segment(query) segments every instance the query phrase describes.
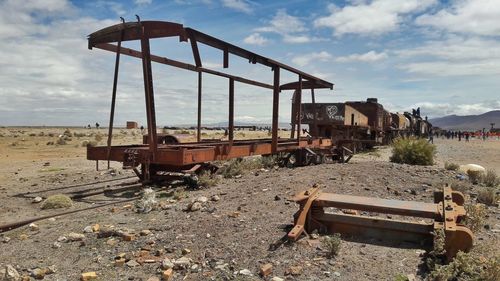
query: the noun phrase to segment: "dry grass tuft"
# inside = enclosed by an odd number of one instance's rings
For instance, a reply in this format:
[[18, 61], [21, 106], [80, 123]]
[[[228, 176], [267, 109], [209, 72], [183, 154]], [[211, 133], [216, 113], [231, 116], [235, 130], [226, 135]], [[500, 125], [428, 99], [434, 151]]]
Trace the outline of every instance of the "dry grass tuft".
[[500, 178], [496, 173], [496, 172], [492, 170], [489, 170], [483, 175], [482, 180], [481, 178], [483, 184], [488, 187], [497, 187], [500, 183]]
[[466, 204], [465, 207], [467, 215], [465, 219], [464, 223], [471, 231], [475, 233], [482, 229], [484, 225], [485, 219], [487, 212], [485, 206], [481, 204]]
[[341, 246], [341, 242], [342, 242], [340, 234], [336, 233], [333, 235], [326, 236], [321, 240], [322, 246], [326, 249], [327, 253], [328, 258], [332, 258], [338, 255]]
[[203, 187], [212, 187], [217, 185], [219, 181], [217, 177], [210, 173], [210, 171], [202, 171], [198, 176], [198, 186]]
[[485, 188], [481, 190], [480, 190], [478, 194], [477, 200], [480, 204], [481, 203], [485, 204], [489, 206], [495, 206], [498, 199], [496, 194], [496, 190], [492, 188]]
[[461, 166], [455, 163], [449, 162], [445, 162], [444, 167], [446, 170], [457, 171], [459, 168]]
[[65, 195], [61, 194], [57, 194], [55, 195], [50, 196], [42, 203], [41, 208], [44, 209], [51, 209], [64, 208], [68, 208], [72, 206], [73, 202], [71, 198]]

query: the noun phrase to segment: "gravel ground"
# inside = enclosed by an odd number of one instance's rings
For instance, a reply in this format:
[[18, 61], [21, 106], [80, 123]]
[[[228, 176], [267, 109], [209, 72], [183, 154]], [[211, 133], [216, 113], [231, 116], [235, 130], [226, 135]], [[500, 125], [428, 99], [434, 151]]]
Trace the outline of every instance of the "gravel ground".
[[[199, 190], [186, 190], [181, 186], [158, 189], [156, 194], [161, 207], [146, 214], [137, 214], [129, 203], [63, 216], [55, 219], [36, 222], [36, 226], [26, 226], [2, 234], [0, 246], [0, 266], [13, 265], [21, 275], [28, 275], [33, 269], [53, 266], [55, 272], [46, 274], [44, 280], [78, 280], [83, 272], [96, 271], [99, 280], [147, 280], [152, 277], [162, 278], [162, 259], [176, 262], [172, 280], [269, 280], [274, 277], [290, 280], [393, 280], [397, 274], [414, 275], [417, 281], [426, 277], [422, 269], [424, 248], [419, 244], [401, 243], [358, 237], [343, 237], [339, 254], [334, 258], [327, 258], [319, 239], [302, 239], [295, 243], [280, 243], [290, 226], [298, 206], [286, 198], [317, 183], [326, 192], [428, 202], [433, 202], [432, 193], [441, 183], [454, 180], [457, 173], [441, 169], [442, 165], [424, 167], [394, 164], [387, 161], [390, 150], [382, 147], [379, 152], [356, 155], [349, 164], [327, 164], [289, 169], [284, 168], [248, 171], [239, 179], [222, 179], [217, 186]], [[118, 178], [129, 175], [128, 171], [119, 171], [115, 174], [103, 171], [97, 172], [92, 170], [93, 165], [80, 158], [51, 159], [51, 166], [64, 167], [65, 171], [55, 171], [41, 174], [33, 172], [42, 168], [45, 160], [31, 163], [23, 162], [22, 170], [15, 174], [18, 168], [14, 165], [3, 175], [5, 179], [0, 188], [1, 222], [53, 213], [53, 210], [40, 210], [40, 205], [14, 195], [28, 191], [36, 191], [78, 183]], [[476, 244], [498, 245], [500, 228], [500, 212], [498, 207], [489, 207], [486, 227], [477, 234]], [[129, 191], [110, 195], [98, 195], [76, 203], [71, 209], [86, 207], [98, 203], [129, 198], [133, 194]], [[132, 242], [115, 236], [99, 238], [97, 233], [85, 233], [84, 228], [98, 224], [101, 230], [113, 230], [136, 235]], [[454, 150], [442, 147], [438, 139], [438, 161], [444, 162]], [[473, 202], [481, 187], [465, 184], [469, 202]], [[198, 211], [184, 211], [192, 200], [207, 198]], [[260, 266], [268, 263], [272, 264], [272, 274], [266, 278], [259, 277]], [[71, 238], [70, 232], [84, 235], [83, 241], [63, 242], [61, 236]], [[114, 260], [121, 255], [127, 263], [122, 265]], [[117, 183], [102, 183], [101, 187], [108, 185], [112, 187]], [[289, 274], [291, 270], [301, 271], [296, 275]]]

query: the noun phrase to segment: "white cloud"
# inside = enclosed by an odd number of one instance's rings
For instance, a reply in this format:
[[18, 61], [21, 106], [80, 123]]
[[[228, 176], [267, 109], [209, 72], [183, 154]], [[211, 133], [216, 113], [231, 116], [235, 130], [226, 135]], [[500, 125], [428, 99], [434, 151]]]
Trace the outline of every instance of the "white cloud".
[[420, 102], [412, 105], [410, 108], [416, 108], [420, 107], [422, 112], [429, 116], [436, 117], [448, 115], [475, 115], [484, 113], [489, 111], [496, 110], [500, 109], [500, 101], [485, 101], [465, 104], [447, 103]]
[[333, 28], [335, 36], [340, 36], [345, 34], [378, 35], [397, 30], [403, 20], [403, 16], [409, 14], [422, 11], [436, 3], [436, 0], [374, 0], [368, 3], [357, 1], [352, 5], [347, 5], [341, 9], [333, 4], [329, 5], [330, 15], [315, 20], [314, 25], [317, 27], [324, 27]]
[[259, 33], [254, 33], [244, 38], [243, 42], [247, 44], [262, 46], [268, 43], [270, 41], [264, 37]]
[[402, 69], [415, 74], [435, 76], [459, 76], [482, 75], [495, 75], [500, 73], [500, 46], [500, 42], [496, 40], [486, 39], [476, 37], [470, 38], [466, 38], [451, 36], [448, 39], [440, 41], [430, 41], [419, 47], [395, 51], [394, 53], [404, 59], [409, 59], [410, 61], [399, 66]]
[[329, 53], [325, 51], [320, 51], [322, 52], [314, 52], [303, 55], [292, 57], [292, 62], [297, 65], [302, 66], [302, 67], [309, 64], [310, 62], [315, 61], [321, 61], [323, 62], [328, 61], [332, 59], [332, 55]]
[[286, 34], [302, 32], [307, 31], [304, 23], [297, 17], [292, 16], [288, 14], [285, 9], [279, 9], [276, 14], [270, 22], [268, 26], [262, 27], [255, 30], [265, 32], [273, 32], [281, 34]]
[[313, 37], [305, 33], [309, 31], [306, 26], [304, 22], [299, 18], [288, 14], [285, 9], [279, 9], [276, 13], [274, 17], [270, 20], [268, 25], [260, 28], [256, 28], [255, 31], [259, 32], [263, 32], [276, 33], [282, 36], [283, 41], [286, 43], [306, 43], [310, 42], [325, 41], [321, 38]]
[[374, 62], [386, 59], [388, 57], [386, 53], [384, 52], [377, 53], [377, 52], [373, 50], [363, 54], [353, 54], [346, 56], [336, 58], [337, 63], [338, 62], [352, 62], [356, 61], [363, 62]]
[[134, 0], [135, 4], [138, 5], [147, 5], [151, 4], [153, 0]]
[[223, 6], [242, 12], [247, 13], [251, 13], [253, 10], [249, 3], [250, 2], [248, 2], [244, 0], [222, 0], [222, 2]]
[[449, 8], [443, 9], [434, 14], [428, 14], [420, 16], [416, 20], [417, 25], [428, 26], [449, 32], [460, 33], [493, 36], [498, 36], [500, 33], [500, 0], [462, 0], [460, 1], [455, 1]]

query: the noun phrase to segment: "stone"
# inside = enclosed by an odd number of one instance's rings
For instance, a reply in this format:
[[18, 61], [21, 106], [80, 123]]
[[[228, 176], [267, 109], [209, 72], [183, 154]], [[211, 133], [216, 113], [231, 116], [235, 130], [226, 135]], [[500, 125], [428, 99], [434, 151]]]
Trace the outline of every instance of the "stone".
[[278, 195], [277, 194], [274, 198], [275, 201], [277, 201], [281, 200], [281, 197]]
[[31, 231], [37, 231], [39, 230], [39, 226], [37, 224], [33, 223], [31, 223], [30, 225], [29, 223], [29, 227]]
[[407, 276], [406, 276], [408, 281], [415, 281], [416, 279], [415, 275], [413, 274], [407, 274]]
[[193, 212], [196, 211], [200, 210], [202, 208], [202, 204], [199, 202], [194, 202], [189, 208], [189, 210]]
[[47, 274], [47, 270], [45, 269], [39, 268], [35, 268], [35, 269], [31, 271], [31, 276], [34, 278], [39, 280], [44, 279], [45, 275]]
[[121, 236], [123, 241], [131, 241], [135, 240], [135, 235], [133, 234], [126, 233], [122, 233]]
[[243, 269], [238, 272], [240, 275], [248, 276], [252, 276], [253, 275], [251, 271], [247, 269]]
[[185, 257], [181, 257], [173, 262], [174, 264], [174, 268], [177, 269], [185, 269], [189, 267], [191, 263], [191, 260], [189, 258]]
[[341, 275], [338, 271], [334, 271], [336, 272], [333, 272], [333, 275], [336, 277], [340, 277]]
[[118, 240], [113, 238], [111, 238], [107, 240], [106, 243], [107, 245], [112, 246], [116, 245], [118, 242]]
[[125, 264], [129, 267], [134, 267], [139, 266], [139, 263], [134, 260], [131, 260], [129, 261]]
[[202, 196], [198, 197], [195, 201], [195, 202], [204, 203], [208, 202], [208, 198], [204, 196]]
[[85, 239], [85, 235], [83, 234], [71, 232], [67, 235], [68, 241], [72, 242], [77, 241], [83, 241]]
[[272, 278], [271, 281], [284, 281], [284, 279], [276, 276]]
[[34, 198], [33, 197], [32, 203], [39, 203], [43, 201], [43, 198], [39, 196], [38, 196]]
[[160, 281], [160, 279], [158, 277], [154, 276], [152, 277], [150, 277], [146, 280], [149, 281]]
[[21, 279], [20, 275], [15, 268], [11, 265], [6, 265], [0, 272], [4, 276], [0, 276], [4, 278], [1, 280], [10, 281], [17, 281]]
[[126, 261], [126, 259], [122, 257], [117, 257], [119, 258], [115, 259], [114, 264], [116, 266], [120, 266], [120, 267], [125, 265]]
[[143, 236], [147, 236], [151, 234], [152, 232], [150, 230], [146, 229], [141, 231], [140, 230], [140, 235]]
[[96, 272], [85, 272], [87, 273], [82, 273], [81, 276], [81, 281], [86, 281], [93, 280], [97, 279], [97, 275]]
[[198, 264], [193, 264], [190, 269], [192, 273], [193, 272], [199, 272], [200, 269]]
[[62, 242], [63, 243], [68, 241], [67, 237], [63, 236], [59, 236], [57, 240], [57, 242]]
[[95, 232], [99, 232], [100, 230], [100, 225], [98, 224], [94, 224], [92, 227], [92, 231]]
[[301, 275], [303, 270], [302, 266], [290, 266], [288, 270], [285, 272], [288, 273], [290, 275], [295, 275], [293, 276]]
[[61, 248], [62, 244], [61, 246], [61, 243], [56, 241], [56, 243], [55, 241], [52, 245], [52, 248], [56, 249]]
[[11, 239], [11, 238], [7, 236], [3, 236], [1, 239], [1, 242], [6, 243], [8, 243]]
[[168, 281], [172, 279], [174, 273], [172, 268], [165, 270], [162, 274], [162, 278], [166, 281]]
[[166, 259], [163, 259], [161, 263], [161, 267], [163, 270], [170, 269], [174, 267], [174, 263], [168, 258], [164, 258]]
[[93, 233], [92, 226], [86, 226], [83, 230], [84, 233]]
[[183, 255], [187, 255], [187, 254], [191, 253], [191, 250], [187, 248], [183, 248], [185, 249], [182, 249], [182, 253]]
[[216, 195], [212, 195], [214, 196], [211, 196], [211, 201], [218, 202], [216, 201], [220, 201], [220, 196]]
[[267, 264], [262, 265], [260, 269], [260, 275], [263, 277], [265, 277], [271, 274], [272, 272], [272, 265], [271, 263], [267, 263]]

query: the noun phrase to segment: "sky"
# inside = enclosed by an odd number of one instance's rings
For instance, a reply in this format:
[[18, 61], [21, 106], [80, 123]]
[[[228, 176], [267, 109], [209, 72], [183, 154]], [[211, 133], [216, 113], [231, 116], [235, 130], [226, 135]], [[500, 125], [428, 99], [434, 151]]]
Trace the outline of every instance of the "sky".
[[[179, 23], [317, 76], [335, 84], [334, 90], [316, 90], [316, 102], [344, 102], [375, 97], [391, 112], [401, 112], [420, 107], [423, 115], [437, 117], [452, 114], [462, 115], [477, 114], [500, 108], [500, 0], [377, 0], [313, 1], [300, 0], [278, 1], [238, 0], [132, 0], [126, 1], [0, 0], [0, 126], [28, 125], [41, 126], [82, 126], [98, 122], [102, 125], [108, 124], [115, 57], [113, 53], [87, 47], [87, 35], [102, 28], [119, 23], [121, 17], [134, 22], [136, 13], [143, 20], [159, 20]], [[197, 73], [153, 63], [157, 125], [195, 124], [197, 105]], [[138, 59], [122, 56], [117, 93], [115, 124], [122, 127], [128, 119], [145, 124], [145, 105], [141, 63]], [[235, 118], [236, 122], [270, 123], [272, 112], [272, 90], [236, 83], [235, 90]], [[204, 74], [203, 89], [202, 123], [209, 124], [228, 120], [228, 80]], [[205, 67], [272, 84], [273, 74], [268, 67], [250, 64], [243, 59], [231, 56], [229, 69], [222, 69], [222, 52], [200, 45], [202, 61]], [[178, 38], [152, 40], [152, 52], [158, 55], [194, 64], [189, 43], [179, 42]], [[289, 122], [291, 91], [280, 95], [280, 122]], [[298, 76], [282, 71], [282, 83], [296, 81]], [[138, 48], [137, 42], [125, 42], [124, 47]], [[302, 102], [310, 102], [310, 96], [306, 90]]]

